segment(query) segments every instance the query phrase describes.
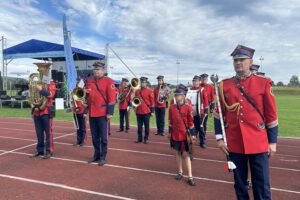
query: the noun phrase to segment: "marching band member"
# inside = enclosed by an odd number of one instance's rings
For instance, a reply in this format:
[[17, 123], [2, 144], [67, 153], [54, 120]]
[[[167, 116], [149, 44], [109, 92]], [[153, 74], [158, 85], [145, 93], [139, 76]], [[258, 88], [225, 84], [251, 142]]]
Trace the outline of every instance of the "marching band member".
[[[87, 127], [87, 116], [88, 110], [86, 102], [80, 101], [76, 101], [76, 105], [78, 109], [75, 112], [75, 116], [78, 124], [77, 135], [77, 140], [73, 145], [73, 146], [77, 146], [78, 145], [82, 146], [85, 144], [87, 137], [86, 131]], [[74, 104], [73, 107], [74, 108], [73, 111], [75, 110], [75, 104], [73, 103]], [[79, 81], [77, 84], [77, 88], [79, 83]]]
[[107, 149], [108, 139], [108, 120], [110, 120], [113, 114], [116, 96], [114, 80], [104, 76], [104, 65], [99, 62], [94, 62], [93, 69], [94, 77], [88, 79], [86, 87], [86, 91], [88, 94], [88, 108], [90, 127], [91, 131], [94, 150], [94, 156], [87, 162], [90, 163], [100, 160], [98, 164], [99, 166], [103, 166], [106, 162]]
[[196, 134], [200, 133], [199, 134], [200, 143], [200, 147], [205, 148], [206, 148], [205, 140], [206, 140], [204, 128], [203, 123], [204, 118], [206, 118], [208, 111], [208, 97], [206, 92], [204, 88], [202, 89], [200, 85], [200, 77], [196, 75], [195, 75], [192, 82], [193, 83], [193, 87], [189, 89], [192, 90], [199, 90], [201, 97], [201, 113], [198, 114], [194, 116], [194, 125], [197, 132]]
[[214, 120], [216, 137], [218, 146], [225, 154], [229, 156], [236, 166], [234, 172], [235, 188], [236, 194], [238, 199], [249, 199], [247, 181], [248, 170], [247, 161], [249, 161], [251, 172], [254, 199], [271, 199], [269, 168], [269, 158], [273, 156], [276, 151], [276, 147], [278, 131], [278, 124], [275, 99], [272, 89], [272, 82], [270, 78], [265, 77], [251, 73], [249, 69], [253, 62], [252, 58], [255, 50], [244, 46], [238, 45], [231, 55], [233, 58], [233, 64], [236, 75], [231, 78], [223, 80], [219, 85], [221, 109], [225, 120], [225, 128], [228, 147], [224, 144], [219, 116], [217, 112]]
[[151, 89], [147, 88], [147, 82], [148, 78], [146, 77], [142, 77], [140, 78], [141, 84], [141, 89], [136, 90], [135, 93], [135, 97], [139, 97], [141, 101], [141, 105], [136, 108], [136, 112], [138, 127], [138, 139], [134, 142], [138, 143], [142, 142], [142, 133], [143, 125], [144, 123], [145, 129], [144, 144], [148, 143], [149, 136], [150, 122], [150, 117], [154, 115], [154, 97], [153, 92]]
[[[208, 80], [208, 74], [205, 73], [200, 75], [201, 79], [201, 87], [205, 89], [206, 95], [208, 98], [209, 107], [207, 108], [209, 109], [208, 112], [213, 113], [213, 111], [215, 108], [215, 90], [213, 86], [209, 84], [207, 84]], [[207, 124], [208, 116], [204, 117], [203, 125], [204, 127], [204, 135], [206, 135], [207, 128]]]
[[164, 95], [159, 93], [161, 89], [162, 90], [166, 90], [164, 83], [164, 76], [160, 75], [157, 77], [158, 83], [158, 87], [154, 88], [154, 92], [155, 110], [156, 121], [157, 127], [157, 133], [156, 131], [155, 135], [160, 135], [164, 136], [165, 118], [165, 114], [167, 106], [167, 100], [169, 97], [169, 95], [167, 91], [165, 91], [165, 96], [159, 97], [159, 95]]
[[130, 87], [128, 87], [128, 84], [129, 80], [125, 78], [122, 78], [121, 84], [121, 88], [119, 90], [119, 98], [123, 92], [124, 93], [127, 95], [123, 100], [119, 102], [119, 107], [120, 125], [120, 129], [116, 131], [119, 132], [125, 131], [124, 130], [124, 119], [125, 117], [126, 127], [126, 133], [128, 133], [130, 128], [129, 120], [130, 114], [130, 108], [132, 105], [131, 100], [132, 102], [132, 91]]
[[47, 97], [47, 102], [48, 100], [47, 106], [42, 110], [37, 111], [33, 109], [32, 117], [34, 121], [36, 132], [38, 143], [37, 141], [36, 153], [35, 153], [30, 156], [31, 158], [36, 157], [40, 155], [44, 155], [44, 132], [46, 136], [46, 154], [43, 158], [43, 159], [47, 159], [51, 157], [53, 153], [53, 143], [52, 122], [52, 118], [49, 108], [51, 106], [53, 106], [53, 100], [56, 90], [55, 82], [51, 81], [50, 84], [47, 84], [47, 90], [43, 89], [41, 85], [36, 85], [36, 90], [43, 96]]
[[183, 176], [182, 161], [183, 159], [187, 167], [188, 175], [188, 185], [195, 186], [194, 180], [192, 176], [192, 171], [191, 160], [189, 154], [191, 150], [189, 145], [190, 139], [195, 140], [195, 136], [189, 137], [188, 136], [187, 129], [191, 130], [191, 135], [196, 135], [195, 130], [193, 127], [193, 109], [190, 104], [189, 105], [185, 99], [185, 95], [187, 91], [186, 87], [180, 84], [176, 89], [174, 95], [175, 93], [176, 104], [171, 104], [169, 111], [169, 132], [168, 137], [171, 142], [171, 146], [176, 152], [176, 158], [178, 169], [178, 173], [175, 178], [177, 180], [181, 180]]

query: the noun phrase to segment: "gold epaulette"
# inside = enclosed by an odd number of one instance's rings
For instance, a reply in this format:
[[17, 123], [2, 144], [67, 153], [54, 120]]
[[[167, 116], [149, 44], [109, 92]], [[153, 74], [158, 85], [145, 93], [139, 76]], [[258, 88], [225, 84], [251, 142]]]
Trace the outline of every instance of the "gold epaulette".
[[268, 77], [257, 74], [253, 73], [254, 76], [255, 74], [255, 76], [267, 79], [271, 79]]

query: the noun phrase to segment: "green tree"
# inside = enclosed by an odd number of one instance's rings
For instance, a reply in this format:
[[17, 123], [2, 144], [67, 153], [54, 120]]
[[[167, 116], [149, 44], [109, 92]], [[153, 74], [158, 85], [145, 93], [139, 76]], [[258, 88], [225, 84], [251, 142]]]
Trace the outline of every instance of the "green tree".
[[281, 81], [280, 80], [277, 84], [277, 86], [284, 86], [284, 83]]
[[290, 81], [288, 85], [293, 87], [300, 86], [300, 84], [298, 76], [294, 75], [293, 75], [290, 80]]

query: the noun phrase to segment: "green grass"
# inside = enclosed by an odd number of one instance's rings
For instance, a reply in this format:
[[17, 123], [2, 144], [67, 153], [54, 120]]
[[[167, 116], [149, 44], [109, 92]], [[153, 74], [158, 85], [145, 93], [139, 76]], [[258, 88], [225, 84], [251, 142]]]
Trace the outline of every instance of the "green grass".
[[[291, 95], [293, 96], [276, 96], [276, 100], [278, 116], [279, 120], [279, 135], [289, 137], [300, 137], [300, 96]], [[0, 111], [0, 117], [11, 117], [30, 118], [30, 108], [26, 108], [22, 109], [18, 108], [3, 107]], [[56, 114], [55, 120], [72, 121], [72, 113], [65, 113], [64, 110], [58, 110]], [[112, 119], [112, 124], [119, 124], [119, 114], [118, 105], [115, 106], [115, 111], [114, 115]], [[137, 123], [135, 112], [132, 109], [130, 112], [130, 125], [136, 125]], [[208, 130], [213, 132], [213, 122], [212, 118], [208, 118]], [[151, 127], [156, 127], [155, 116], [150, 118], [150, 123]], [[168, 109], [166, 115], [166, 127], [168, 126], [167, 122], [168, 116]]]

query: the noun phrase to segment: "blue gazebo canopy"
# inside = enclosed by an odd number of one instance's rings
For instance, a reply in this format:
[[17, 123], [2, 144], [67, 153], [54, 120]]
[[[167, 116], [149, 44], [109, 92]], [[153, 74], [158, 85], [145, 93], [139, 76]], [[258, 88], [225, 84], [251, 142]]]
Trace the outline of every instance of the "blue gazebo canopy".
[[[64, 49], [64, 45], [33, 39], [17, 45], [16, 45], [6, 49], [5, 48], [3, 52], [4, 56], [4, 59], [28, 58], [32, 58], [36, 59], [47, 60], [50, 58], [54, 61], [65, 61]], [[94, 60], [103, 59], [106, 57], [103, 55], [88, 51], [72, 47], [72, 49], [74, 60]]]

